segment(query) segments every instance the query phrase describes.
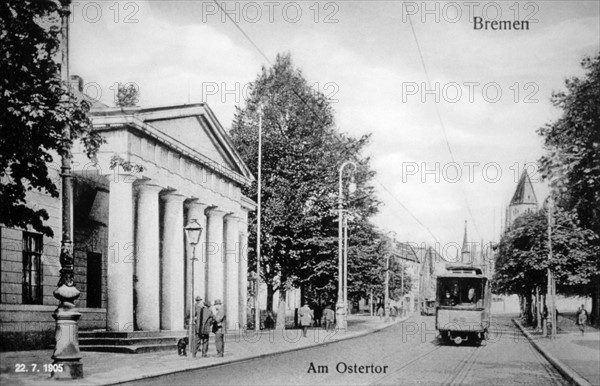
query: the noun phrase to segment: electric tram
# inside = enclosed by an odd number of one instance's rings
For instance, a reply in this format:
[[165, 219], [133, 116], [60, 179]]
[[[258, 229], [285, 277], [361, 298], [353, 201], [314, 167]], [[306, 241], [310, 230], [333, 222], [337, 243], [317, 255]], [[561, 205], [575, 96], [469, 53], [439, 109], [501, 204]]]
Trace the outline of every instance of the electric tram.
[[447, 273], [437, 276], [436, 311], [436, 327], [443, 343], [452, 342], [458, 345], [465, 341], [478, 344], [487, 337], [490, 321], [491, 295], [490, 284], [487, 278], [482, 273], [481, 268], [469, 266], [446, 266]]

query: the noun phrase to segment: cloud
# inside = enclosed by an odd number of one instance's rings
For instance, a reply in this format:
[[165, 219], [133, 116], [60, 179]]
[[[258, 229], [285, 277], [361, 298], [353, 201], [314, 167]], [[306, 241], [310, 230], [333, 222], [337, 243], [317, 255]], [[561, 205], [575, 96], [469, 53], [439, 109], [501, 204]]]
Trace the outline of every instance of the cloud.
[[[72, 55], [71, 72], [83, 76], [85, 82], [97, 82], [102, 88], [102, 101], [112, 105], [115, 82], [135, 82], [140, 88], [140, 105], [176, 104], [187, 102], [188, 95], [193, 98], [191, 102], [198, 102], [206, 98], [207, 83], [217, 85], [216, 97], [220, 101], [227, 90], [234, 90], [242, 78], [251, 79], [260, 64], [253, 53], [213, 27], [205, 24], [179, 24], [173, 21], [163, 19], [152, 12], [152, 1], [131, 2], [136, 6], [135, 23], [114, 22], [115, 13], [111, 8], [124, 3], [93, 2], [102, 8], [102, 16], [95, 24], [76, 12], [71, 32]], [[125, 14], [121, 8], [121, 18]]]

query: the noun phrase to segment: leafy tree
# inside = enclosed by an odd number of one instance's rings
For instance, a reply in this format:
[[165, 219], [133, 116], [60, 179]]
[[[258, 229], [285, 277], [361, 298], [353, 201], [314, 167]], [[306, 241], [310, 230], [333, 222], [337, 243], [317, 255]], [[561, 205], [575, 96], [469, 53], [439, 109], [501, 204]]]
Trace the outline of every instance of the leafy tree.
[[[88, 156], [93, 157], [102, 140], [100, 136], [92, 132], [90, 122], [87, 116], [89, 105], [86, 101], [77, 101], [68, 86], [62, 83], [60, 77], [60, 66], [56, 61], [60, 43], [60, 17], [63, 11], [58, 4], [49, 0], [0, 1], [0, 4], [0, 158], [0, 220], [6, 227], [17, 227], [25, 229], [29, 226], [49, 236], [54, 236], [51, 228], [44, 224], [49, 217], [45, 209], [35, 209], [26, 205], [26, 191], [36, 190], [58, 198], [59, 190], [49, 175], [48, 164], [54, 161], [56, 154], [69, 153], [74, 140], [79, 139], [84, 143]], [[66, 124], [71, 128], [71, 138], [65, 138], [62, 131]]]
[[500, 242], [493, 283], [495, 293], [518, 294], [529, 304], [532, 294], [536, 287], [543, 291], [547, 284], [547, 268], [551, 269], [556, 280], [557, 292], [568, 295], [578, 293], [592, 282], [597, 270], [597, 257], [600, 251], [596, 244], [598, 236], [589, 229], [582, 228], [575, 212], [569, 212], [558, 208], [553, 211], [554, 222], [551, 233], [552, 259], [549, 259], [548, 238], [547, 231], [548, 223], [547, 212], [542, 210], [519, 217], [509, 231], [504, 234]]
[[[306, 293], [334, 293], [337, 282], [337, 240], [338, 234], [337, 211], [338, 167], [346, 160], [353, 159], [359, 164], [355, 176], [362, 190], [351, 200], [346, 200], [344, 208], [361, 218], [375, 213], [377, 203], [372, 197], [373, 188], [366, 183], [373, 174], [368, 168], [368, 159], [358, 158], [358, 153], [368, 142], [368, 136], [356, 139], [338, 133], [334, 125], [333, 111], [324, 95], [312, 89], [299, 69], [294, 68], [289, 55], [279, 55], [271, 68], [263, 67], [252, 86], [244, 108], [237, 109], [230, 134], [236, 147], [251, 170], [257, 176], [258, 162], [258, 132], [259, 110], [262, 114], [262, 181], [261, 264], [263, 271], [259, 273], [267, 286], [267, 308], [272, 309], [273, 294], [279, 290], [278, 325], [283, 326], [286, 291], [293, 286], [302, 286]], [[250, 245], [256, 245], [256, 217], [251, 215]], [[257, 201], [256, 183], [243, 193]], [[250, 266], [254, 266], [256, 251], [249, 249]], [[343, 178], [348, 181], [348, 172]]]
[[[544, 139], [546, 153], [539, 161], [542, 176], [548, 180], [559, 205], [567, 210], [575, 210], [583, 228], [590, 229], [600, 236], [600, 54], [593, 58], [587, 57], [581, 63], [586, 72], [585, 76], [580, 78], [574, 77], [565, 81], [566, 91], [555, 92], [552, 96], [553, 105], [562, 110], [562, 116], [555, 121], [537, 130]], [[588, 285], [580, 288], [579, 295], [592, 295], [592, 320], [598, 323], [600, 319], [600, 270], [597, 263], [596, 271]], [[596, 245], [600, 244], [596, 239]]]

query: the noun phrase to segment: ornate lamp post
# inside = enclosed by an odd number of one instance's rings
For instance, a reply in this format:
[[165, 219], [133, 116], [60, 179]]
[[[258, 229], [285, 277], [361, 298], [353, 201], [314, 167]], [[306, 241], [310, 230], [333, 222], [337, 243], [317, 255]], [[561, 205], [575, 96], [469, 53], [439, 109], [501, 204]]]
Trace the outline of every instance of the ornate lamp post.
[[194, 263], [198, 260], [195, 256], [196, 245], [198, 244], [203, 228], [195, 219], [191, 219], [184, 229], [188, 242], [192, 247], [191, 270], [191, 290], [190, 305], [189, 328], [189, 338], [190, 350], [193, 354], [193, 357], [196, 357], [195, 344], [195, 334], [194, 305], [194, 278], [195, 274], [194, 270], [195, 266]]
[[[78, 327], [77, 323], [81, 315], [75, 308], [74, 302], [79, 298], [80, 294], [74, 284], [74, 272], [72, 214], [73, 210], [72, 189], [71, 156], [68, 151], [61, 154], [62, 206], [62, 232], [60, 262], [60, 278], [53, 296], [61, 302], [52, 315], [56, 322], [55, 347], [52, 358], [60, 370], [53, 372], [52, 377], [56, 379], [77, 379], [83, 377], [83, 365], [80, 361], [82, 357], [79, 349], [78, 336]], [[61, 0], [62, 11], [61, 20], [61, 79], [65, 85], [69, 82], [68, 41], [69, 8], [70, 0]], [[62, 134], [65, 139], [71, 139], [70, 127], [65, 124]], [[63, 95], [64, 100], [68, 100], [68, 95]]]
[[[344, 331], [347, 327], [346, 321], [347, 311], [347, 306], [345, 300], [344, 280], [343, 267], [344, 263], [343, 242], [344, 227], [343, 214], [343, 189], [342, 178], [344, 169], [347, 165], [351, 165], [355, 171], [356, 169], [356, 164], [351, 161], [346, 161], [339, 167], [339, 184], [338, 207], [338, 288], [338, 292], [336, 308], [336, 327]], [[353, 175], [349, 188], [349, 192], [353, 192], [356, 188]]]

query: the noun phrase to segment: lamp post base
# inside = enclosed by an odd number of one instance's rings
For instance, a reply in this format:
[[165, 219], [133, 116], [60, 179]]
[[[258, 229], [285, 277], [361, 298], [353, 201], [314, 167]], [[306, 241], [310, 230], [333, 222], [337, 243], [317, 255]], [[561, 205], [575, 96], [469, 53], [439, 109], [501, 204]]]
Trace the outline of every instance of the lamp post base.
[[54, 379], [80, 379], [84, 377], [83, 372], [83, 363], [79, 362], [54, 361], [54, 366], [61, 366], [56, 368], [61, 370], [52, 371], [51, 376]]
[[345, 330], [347, 329], [346, 308], [345, 303], [343, 302], [337, 302], [336, 305], [336, 328], [339, 330]]
[[68, 305], [62, 303], [52, 315], [56, 321], [55, 344], [55, 350], [52, 356], [54, 360], [55, 369], [50, 376], [55, 379], [78, 379], [83, 378], [83, 363], [80, 362], [82, 356], [79, 349], [78, 336], [78, 329], [77, 322], [82, 315]]

